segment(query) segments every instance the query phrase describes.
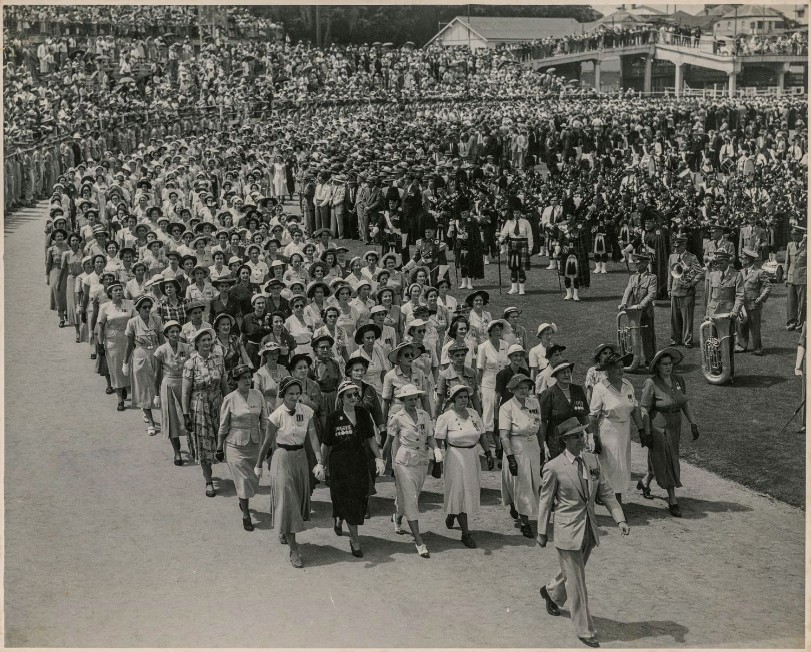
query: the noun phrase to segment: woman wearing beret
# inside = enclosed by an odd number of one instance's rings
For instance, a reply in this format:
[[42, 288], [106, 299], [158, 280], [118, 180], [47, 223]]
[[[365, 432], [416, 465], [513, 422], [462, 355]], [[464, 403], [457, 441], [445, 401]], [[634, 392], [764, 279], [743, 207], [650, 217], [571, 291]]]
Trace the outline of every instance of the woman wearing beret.
[[187, 432], [190, 456], [194, 461], [199, 462], [205, 479], [206, 497], [215, 497], [216, 493], [212, 480], [212, 464], [217, 463], [216, 454], [220, 411], [223, 395], [229, 391], [223, 359], [212, 351], [216, 335], [212, 328], [203, 328], [194, 335], [192, 342], [195, 350], [184, 364], [181, 400], [184, 419], [184, 426]]
[[652, 375], [644, 384], [640, 403], [642, 414], [650, 423], [650, 436], [647, 442], [648, 452], [648, 469], [646, 475], [637, 485], [645, 498], [650, 498], [650, 484], [653, 479], [668, 493], [668, 510], [675, 517], [680, 517], [682, 513], [675, 494], [675, 489], [682, 486], [680, 480], [679, 448], [681, 433], [681, 413], [685, 415], [690, 423], [692, 436], [694, 441], [700, 436], [695, 417], [687, 396], [684, 378], [680, 375], [673, 373], [673, 369], [684, 357], [676, 348], [666, 348], [656, 354], [650, 366]]
[[249, 509], [249, 501], [258, 491], [259, 479], [254, 470], [254, 465], [269, 422], [269, 415], [264, 398], [259, 390], [251, 388], [252, 373], [247, 365], [239, 364], [231, 371], [231, 376], [237, 387], [224, 398], [220, 410], [217, 451], [215, 455], [218, 461], [226, 460], [233, 479], [242, 515], [243, 527], [246, 531], [254, 531]]
[[453, 407], [438, 416], [434, 431], [434, 437], [440, 448], [444, 448], [444, 474], [443, 472], [445, 521], [447, 527], [452, 529], [454, 520], [458, 520], [462, 533], [462, 543], [469, 548], [475, 548], [476, 544], [468, 528], [468, 517], [478, 515], [480, 510], [480, 490], [481, 468], [476, 447], [479, 443], [487, 453], [488, 461], [492, 459], [486, 434], [481, 418], [469, 405], [470, 390], [467, 386], [459, 384], [450, 388], [449, 402]]
[[132, 407], [142, 408], [148, 426], [147, 433], [151, 436], [156, 435], [156, 428], [152, 413], [152, 407], [159, 407], [159, 395], [155, 390], [155, 363], [154, 354], [159, 345], [163, 343], [163, 337], [160, 319], [151, 312], [154, 302], [149, 295], [141, 295], [134, 303], [136, 315], [129, 320], [126, 327], [127, 344], [124, 359], [124, 367], [130, 374], [132, 386]]
[[537, 518], [538, 499], [541, 481], [541, 451], [538, 440], [538, 435], [540, 428], [540, 407], [536, 398], [532, 395], [533, 383], [529, 377], [520, 373], [512, 376], [506, 388], [513, 393], [513, 397], [501, 406], [499, 412], [499, 431], [502, 448], [507, 461], [502, 470], [502, 504], [510, 506], [510, 514], [513, 519], [520, 520], [522, 534], [530, 539], [534, 536], [530, 520]]
[[401, 523], [404, 515], [414, 537], [418, 554], [424, 558], [429, 558], [430, 554], [420, 535], [419, 522], [419, 497], [427, 475], [430, 456], [438, 463], [442, 462], [442, 454], [433, 436], [433, 430], [429, 414], [418, 406], [423, 392], [411, 384], [405, 384], [397, 390], [396, 397], [402, 404], [402, 409], [391, 417], [388, 428], [387, 446], [391, 448], [397, 495], [392, 521], [397, 534], [402, 533]]
[[126, 332], [127, 325], [133, 314], [132, 303], [123, 299], [123, 286], [119, 283], [115, 282], [107, 287], [106, 293], [110, 300], [100, 305], [98, 309], [98, 318], [96, 324], [96, 339], [99, 357], [104, 356], [110, 381], [110, 385], [118, 395], [117, 411], [124, 411], [124, 404], [130, 384], [129, 369], [124, 366], [128, 340]]
[[322, 437], [321, 456], [330, 471], [330, 495], [333, 507], [334, 531], [340, 536], [342, 532], [342, 523], [346, 520], [350, 534], [350, 547], [353, 557], [363, 557], [358, 535], [358, 526], [362, 525], [368, 509], [369, 483], [368, 452], [372, 454], [375, 461], [375, 471], [381, 475], [386, 469], [375, 438], [375, 425], [371, 415], [361, 403], [359, 386], [352, 381], [343, 381], [337, 391], [340, 407], [328, 415]]
[[558, 436], [558, 425], [574, 416], [583, 425], [589, 425], [589, 407], [583, 387], [572, 382], [572, 375], [574, 364], [564, 360], [560, 362], [552, 369], [551, 376], [557, 381], [542, 392], [539, 397], [541, 426], [540, 431], [540, 441], [545, 442], [547, 454], [547, 461], [562, 453], [565, 448], [564, 443]]
[[270, 495], [270, 507], [271, 527], [278, 530], [280, 543], [288, 545], [290, 561], [295, 569], [303, 566], [295, 535], [305, 529], [304, 522], [310, 520], [310, 471], [304, 445], [307, 438], [316, 454], [316, 466], [311, 470], [317, 479], [323, 481], [325, 477], [312, 409], [299, 401], [302, 391], [302, 383], [297, 379], [288, 377], [284, 379], [279, 389], [279, 397], [282, 403], [270, 416], [266, 435], [256, 458], [254, 472], [257, 477], [262, 477], [262, 463], [271, 447], [275, 446], [277, 451], [273, 454], [270, 469], [271, 490]]
[[64, 328], [66, 320], [66, 282], [65, 277], [62, 273], [64, 262], [64, 255], [68, 250], [67, 233], [64, 229], [58, 228], [50, 233], [51, 244], [48, 248], [46, 254], [46, 281], [50, 287], [50, 309], [58, 311], [59, 327]]
[[597, 370], [606, 372], [606, 379], [594, 386], [590, 404], [590, 419], [595, 445], [598, 441], [602, 450], [598, 455], [600, 464], [606, 475], [606, 480], [615, 493], [619, 502], [623, 494], [629, 492], [631, 480], [631, 422], [633, 421], [640, 432], [640, 439], [647, 439], [649, 435], [637, 402], [633, 386], [624, 376], [624, 365], [628, 364], [630, 355], [622, 356], [616, 353], [611, 353], [598, 365]]
[[155, 363], [155, 393], [160, 397], [161, 423], [162, 432], [171, 442], [174, 452], [174, 465], [182, 467], [183, 461], [181, 456], [180, 437], [186, 433], [182, 416], [182, 394], [183, 368], [191, 352], [191, 346], [180, 341], [180, 324], [173, 320], [163, 325], [164, 343], [159, 346], [154, 353]]
[[81, 304], [77, 302], [76, 285], [76, 280], [83, 272], [83, 256], [80, 249], [81, 239], [78, 234], [72, 233], [67, 238], [68, 249], [62, 253], [60, 284], [65, 288], [66, 309], [65, 314], [67, 324], [74, 326], [76, 334], [76, 343], [81, 342], [80, 333], [81, 321], [80, 316]]

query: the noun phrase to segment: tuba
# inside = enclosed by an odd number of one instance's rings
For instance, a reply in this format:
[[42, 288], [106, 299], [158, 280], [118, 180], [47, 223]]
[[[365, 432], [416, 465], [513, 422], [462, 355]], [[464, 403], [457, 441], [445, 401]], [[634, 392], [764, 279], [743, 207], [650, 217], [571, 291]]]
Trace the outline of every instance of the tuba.
[[734, 350], [729, 344], [729, 340], [733, 337], [735, 318], [734, 312], [709, 315], [700, 327], [700, 337], [702, 360], [702, 371], [708, 383], [718, 385], [725, 384], [732, 381], [734, 373]]
[[633, 358], [630, 365], [624, 368], [625, 372], [633, 373], [642, 365], [643, 355], [640, 321], [642, 310], [638, 308], [627, 307], [624, 311], [620, 311], [617, 316], [617, 344], [621, 355], [633, 354]]

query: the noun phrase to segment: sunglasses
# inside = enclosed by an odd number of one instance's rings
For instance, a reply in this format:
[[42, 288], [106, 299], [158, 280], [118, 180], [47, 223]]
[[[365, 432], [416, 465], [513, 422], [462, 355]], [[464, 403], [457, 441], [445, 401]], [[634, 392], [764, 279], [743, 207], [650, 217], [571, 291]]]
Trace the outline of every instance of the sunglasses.
[[343, 395], [345, 399], [356, 399], [360, 398], [360, 396], [358, 392], [347, 392]]
[[422, 328], [424, 329], [415, 329], [414, 333], [423, 334], [426, 332], [426, 329]]
[[407, 359], [412, 359], [416, 356], [412, 353], [408, 352], [404, 352], [403, 354], [402, 352], [400, 357]]

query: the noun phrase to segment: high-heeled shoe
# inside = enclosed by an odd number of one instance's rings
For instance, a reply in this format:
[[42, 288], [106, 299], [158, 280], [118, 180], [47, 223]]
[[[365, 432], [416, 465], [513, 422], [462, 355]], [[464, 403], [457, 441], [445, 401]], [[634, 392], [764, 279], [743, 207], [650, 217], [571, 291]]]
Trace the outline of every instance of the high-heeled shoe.
[[675, 517], [682, 517], [682, 512], [679, 505], [677, 504], [669, 504], [668, 509], [671, 515]]
[[336, 535], [338, 536], [342, 536], [342, 519], [338, 518], [337, 518], [335, 519], [334, 520], [334, 524], [333, 528]]
[[445, 519], [445, 524], [448, 529], [452, 529], [454, 524], [455, 519], [455, 515], [453, 514], [448, 514]]
[[356, 549], [353, 544], [351, 540], [350, 541], [350, 547], [352, 556], [356, 557], [357, 558], [362, 558], [363, 556], [363, 552], [360, 546]]
[[643, 497], [647, 499], [652, 499], [650, 486], [646, 487], [639, 479], [636, 486], [637, 490], [641, 490]]
[[514, 505], [510, 505], [510, 507], [509, 511], [510, 515], [514, 520], [518, 520], [519, 518], [519, 514], [515, 508]]
[[251, 532], [255, 529], [250, 517], [243, 517], [242, 521], [243, 523], [243, 527], [246, 531]]
[[528, 523], [523, 523], [520, 528], [523, 535], [528, 538], [534, 538], [534, 536], [531, 525]]
[[398, 522], [396, 514], [392, 514], [391, 520], [394, 524], [394, 528], [395, 534], [401, 535], [404, 531], [402, 527], [401, 522]]

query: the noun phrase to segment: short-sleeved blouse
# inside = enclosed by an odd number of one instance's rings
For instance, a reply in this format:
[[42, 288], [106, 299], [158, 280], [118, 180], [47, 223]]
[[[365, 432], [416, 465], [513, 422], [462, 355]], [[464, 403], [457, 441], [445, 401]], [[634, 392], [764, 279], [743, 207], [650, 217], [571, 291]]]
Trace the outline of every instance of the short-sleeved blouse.
[[629, 421], [634, 408], [638, 407], [633, 386], [627, 379], [623, 378], [621, 390], [618, 391], [606, 380], [598, 384], [594, 387], [590, 405], [590, 416], [618, 423], [624, 423]]
[[499, 340], [499, 348], [497, 351], [491, 341], [487, 339], [479, 345], [477, 357], [477, 369], [484, 372], [482, 379], [482, 386], [495, 387], [496, 374], [510, 363], [507, 354], [508, 346], [504, 340]]
[[302, 322], [293, 314], [285, 320], [284, 325], [299, 346], [309, 344], [312, 338], [313, 332], [307, 327], [306, 323]]
[[435, 426], [434, 435], [435, 439], [446, 439], [450, 445], [456, 445], [466, 447], [474, 446], [485, 431], [481, 418], [475, 410], [467, 408], [468, 415], [466, 419], [461, 418], [453, 409], [448, 410], [439, 416]]
[[592, 367], [588, 369], [583, 385], [587, 389], [592, 389], [599, 383], [606, 379], [606, 372], [602, 371], [597, 371], [596, 367]]
[[262, 365], [257, 372], [253, 375], [254, 388], [262, 393], [268, 407], [269, 413], [277, 408], [278, 388], [282, 378], [288, 374], [278, 363], [274, 371], [269, 370], [266, 365]]
[[392, 400], [392, 405], [390, 409], [390, 415], [400, 409], [402, 402], [394, 396], [397, 390], [407, 384], [412, 384], [418, 388], [422, 388], [425, 383], [424, 374], [418, 369], [412, 365], [410, 377], [403, 374], [400, 367], [396, 366], [385, 374], [383, 381], [383, 387], [382, 398]]
[[492, 320], [491, 312], [483, 311], [481, 317], [473, 310], [471, 310], [468, 317], [469, 324], [471, 333], [475, 336], [478, 343], [481, 344], [488, 339], [487, 332], [487, 326]]
[[276, 443], [289, 446], [302, 446], [307, 436], [308, 426], [314, 414], [313, 410], [308, 406], [297, 403], [292, 415], [286, 406], [282, 404], [271, 413], [269, 420], [277, 429]]
[[166, 342], [159, 346], [154, 353], [154, 357], [161, 362], [162, 374], [164, 378], [176, 379], [182, 378], [184, 366], [189, 357], [192, 350], [190, 345], [180, 342], [177, 345], [177, 352], [173, 351], [169, 342]]
[[133, 336], [136, 349], [139, 347], [151, 351], [156, 350], [159, 345], [159, 334], [161, 331], [161, 323], [159, 318], [155, 314], [150, 314], [148, 320], [148, 324], [145, 324], [139, 314], [129, 320], [124, 333], [128, 336]]
[[525, 401], [525, 405], [521, 406], [518, 400], [514, 397], [502, 405], [499, 410], [499, 430], [505, 430], [509, 432], [509, 436], [517, 436], [528, 437], [537, 435], [540, 427], [540, 406], [535, 396], [529, 396]]
[[362, 357], [368, 361], [368, 367], [362, 380], [370, 385], [376, 390], [378, 394], [382, 394], [383, 386], [382, 375], [390, 369], [391, 365], [388, 360], [384, 351], [378, 342], [374, 342], [372, 354], [368, 354], [362, 346], [356, 350], [355, 355]]
[[430, 417], [425, 411], [417, 408], [417, 417], [416, 422], [404, 409], [393, 416], [389, 425], [388, 432], [391, 436], [399, 438], [399, 447], [395, 461], [408, 467], [428, 463], [427, 438], [433, 434]]

